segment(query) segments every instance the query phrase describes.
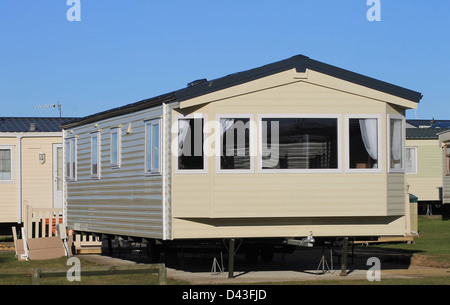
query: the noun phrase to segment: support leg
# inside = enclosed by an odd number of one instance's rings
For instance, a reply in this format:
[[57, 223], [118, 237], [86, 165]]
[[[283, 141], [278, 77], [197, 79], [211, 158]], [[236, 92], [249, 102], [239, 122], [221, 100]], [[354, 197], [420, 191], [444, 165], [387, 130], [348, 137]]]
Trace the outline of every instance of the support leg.
[[340, 276], [347, 276], [347, 265], [348, 247], [348, 239], [346, 236], [343, 241], [342, 257], [341, 266], [341, 271]]
[[234, 264], [235, 246], [235, 239], [231, 239], [229, 243], [229, 255], [228, 278], [233, 278], [234, 276]]

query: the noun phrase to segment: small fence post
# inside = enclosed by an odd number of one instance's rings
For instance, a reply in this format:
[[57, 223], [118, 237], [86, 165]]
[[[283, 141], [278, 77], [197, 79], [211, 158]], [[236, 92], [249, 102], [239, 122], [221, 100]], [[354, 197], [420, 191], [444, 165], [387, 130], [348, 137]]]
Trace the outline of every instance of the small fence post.
[[167, 274], [165, 266], [165, 264], [161, 264], [157, 265], [159, 266], [158, 278], [160, 286], [161, 285], [166, 285], [167, 283]]
[[32, 280], [31, 278], [32, 282], [32, 285], [39, 285], [40, 273], [40, 269], [33, 269]]

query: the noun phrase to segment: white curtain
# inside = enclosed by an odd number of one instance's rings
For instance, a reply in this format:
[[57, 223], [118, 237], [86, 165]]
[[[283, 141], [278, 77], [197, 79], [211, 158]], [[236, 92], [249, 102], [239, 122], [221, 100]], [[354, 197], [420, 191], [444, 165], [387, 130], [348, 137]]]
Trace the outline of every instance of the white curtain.
[[373, 118], [369, 119], [359, 119], [361, 134], [365, 147], [368, 153], [373, 160], [378, 160], [378, 132], [377, 119]]
[[188, 133], [190, 129], [190, 127], [189, 120], [179, 119], [178, 122], [178, 132], [179, 130], [178, 137], [178, 146], [179, 144], [178, 156], [180, 156], [182, 155], [182, 151], [184, 146], [184, 142]]
[[392, 121], [391, 119], [391, 157], [392, 159], [391, 163], [394, 164], [390, 167], [392, 168], [401, 168], [402, 166], [401, 162], [402, 156], [402, 120], [397, 119], [393, 119]]

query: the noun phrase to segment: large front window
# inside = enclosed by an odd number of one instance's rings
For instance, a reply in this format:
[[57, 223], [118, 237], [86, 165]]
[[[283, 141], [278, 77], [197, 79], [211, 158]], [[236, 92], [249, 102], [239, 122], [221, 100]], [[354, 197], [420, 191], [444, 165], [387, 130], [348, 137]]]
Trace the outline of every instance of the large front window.
[[339, 131], [337, 118], [318, 118], [302, 117], [294, 118], [263, 118], [261, 122], [262, 133], [261, 136], [261, 146], [262, 169], [279, 169], [306, 170], [329, 169], [338, 169], [339, 165], [338, 159], [339, 157], [338, 149], [339, 143], [338, 137]]

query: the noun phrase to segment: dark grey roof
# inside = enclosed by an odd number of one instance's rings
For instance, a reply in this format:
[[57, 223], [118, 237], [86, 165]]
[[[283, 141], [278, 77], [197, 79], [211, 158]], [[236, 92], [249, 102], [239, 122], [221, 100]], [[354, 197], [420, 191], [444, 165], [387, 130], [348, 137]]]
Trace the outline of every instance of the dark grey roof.
[[182, 101], [234, 86], [294, 68], [299, 72], [303, 72], [309, 69], [351, 82], [409, 100], [417, 103], [423, 98], [421, 93], [378, 80], [324, 63], [314, 60], [302, 55], [298, 55], [293, 57], [253, 69], [233, 74], [210, 81], [203, 79], [192, 82], [185, 88], [152, 98], [144, 100], [88, 116], [70, 124], [63, 125], [63, 128], [68, 128], [93, 122], [103, 119], [152, 107], [166, 102], [175, 101]]
[[429, 119], [431, 120], [423, 119], [406, 119], [407, 123], [416, 127], [422, 127], [426, 126], [432, 128], [450, 128], [450, 120], [441, 120]]
[[[66, 118], [44, 117], [0, 117], [0, 132], [60, 132], [61, 130], [60, 126], [74, 120], [76, 118]], [[34, 131], [32, 131], [32, 126], [34, 123]]]
[[437, 139], [439, 138], [438, 134], [442, 132], [444, 132], [450, 130], [450, 128], [407, 128], [406, 131], [406, 139]]

